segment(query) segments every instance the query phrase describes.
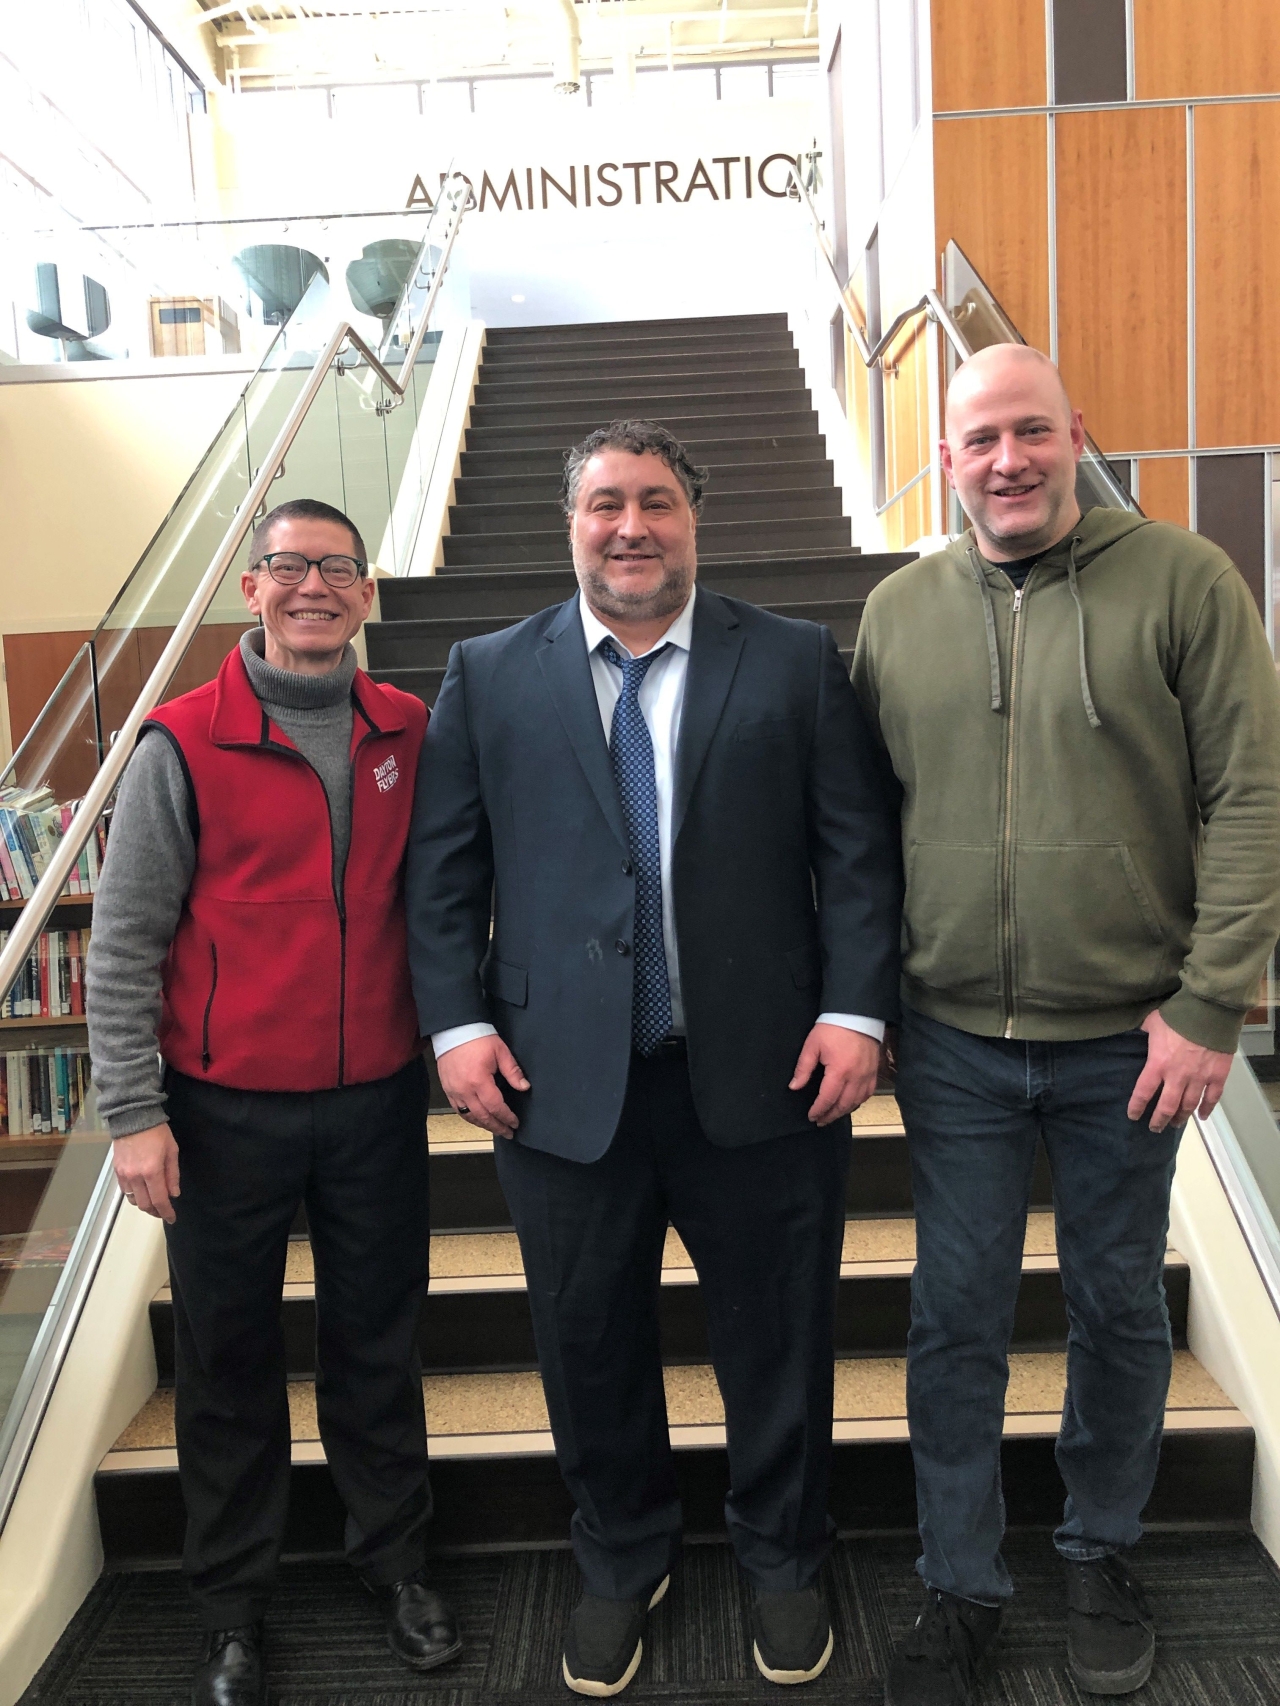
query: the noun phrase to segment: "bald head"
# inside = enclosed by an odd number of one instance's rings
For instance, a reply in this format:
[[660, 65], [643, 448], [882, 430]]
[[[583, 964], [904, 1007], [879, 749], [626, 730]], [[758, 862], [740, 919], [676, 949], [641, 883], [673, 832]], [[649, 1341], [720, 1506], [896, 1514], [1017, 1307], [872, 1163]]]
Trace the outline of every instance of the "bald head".
[[1071, 404], [1058, 368], [1046, 355], [1028, 345], [1013, 343], [998, 343], [977, 351], [958, 367], [948, 388], [946, 403], [947, 431], [950, 437], [953, 412], [965, 413], [976, 404], [980, 406], [987, 394], [1006, 392], [1012, 388], [1029, 398], [1037, 398], [1048, 409], [1058, 409], [1065, 423], [1071, 416]]
[[990, 561], [1007, 561], [1040, 553], [1066, 535], [1080, 517], [1075, 495], [1075, 469], [1084, 444], [1081, 416], [1072, 408], [1057, 368], [1043, 353], [1021, 344], [996, 344], [976, 352], [957, 369], [947, 393], [945, 436], [940, 447], [943, 467], [972, 523], [981, 549]]

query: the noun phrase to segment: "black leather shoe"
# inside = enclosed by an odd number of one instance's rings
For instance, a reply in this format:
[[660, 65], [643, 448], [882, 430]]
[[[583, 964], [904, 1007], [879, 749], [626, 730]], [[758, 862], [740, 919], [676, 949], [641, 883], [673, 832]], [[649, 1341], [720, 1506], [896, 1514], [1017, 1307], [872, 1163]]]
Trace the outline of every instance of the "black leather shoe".
[[832, 1656], [834, 1641], [829, 1619], [816, 1590], [809, 1589], [769, 1593], [757, 1592], [754, 1598], [752, 1619], [754, 1640], [753, 1655], [757, 1668], [766, 1679], [776, 1684], [789, 1685], [808, 1682], [820, 1675]]
[[1068, 1605], [1068, 1658], [1071, 1675], [1082, 1690], [1097, 1694], [1121, 1694], [1134, 1691], [1145, 1683], [1153, 1666], [1155, 1646], [1154, 1625], [1143, 1592], [1119, 1557], [1111, 1556], [1091, 1563], [1066, 1562]]
[[191, 1695], [192, 1706], [265, 1706], [267, 1699], [265, 1668], [263, 1660], [263, 1624], [251, 1624], [212, 1632], [207, 1636], [205, 1656], [193, 1679]]
[[643, 1651], [642, 1634], [648, 1612], [664, 1597], [670, 1584], [667, 1575], [650, 1594], [635, 1600], [616, 1601], [586, 1593], [571, 1615], [562, 1662], [563, 1681], [576, 1693], [598, 1698], [616, 1696], [628, 1686], [638, 1669]]
[[407, 1664], [418, 1671], [432, 1670], [459, 1656], [463, 1645], [454, 1613], [442, 1596], [424, 1583], [422, 1570], [389, 1585], [372, 1590], [383, 1608], [389, 1643], [393, 1652]]
[[885, 1685], [885, 1706], [968, 1706], [974, 1697], [981, 1664], [997, 1635], [1001, 1616], [1000, 1607], [988, 1607], [936, 1589], [927, 1589], [926, 1605], [915, 1626], [893, 1653]]

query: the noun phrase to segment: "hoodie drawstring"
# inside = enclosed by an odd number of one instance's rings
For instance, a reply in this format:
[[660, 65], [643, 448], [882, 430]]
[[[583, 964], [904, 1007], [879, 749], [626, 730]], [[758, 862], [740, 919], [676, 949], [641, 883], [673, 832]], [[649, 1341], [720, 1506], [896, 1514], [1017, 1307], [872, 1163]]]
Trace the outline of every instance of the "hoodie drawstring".
[[970, 545], [968, 552], [970, 567], [983, 599], [985, 625], [989, 659], [990, 685], [990, 707], [993, 712], [1000, 712], [1003, 703], [994, 609], [989, 584], [977, 560], [975, 548]]
[[1096, 731], [1102, 726], [1093, 702], [1087, 670], [1085, 630], [1083, 607], [1078, 587], [1076, 563], [1075, 559], [1078, 540], [1073, 537], [1070, 548], [1068, 563], [1068, 578], [1071, 594], [1076, 604], [1078, 624], [1078, 648], [1080, 681], [1083, 703], [1090, 726]]

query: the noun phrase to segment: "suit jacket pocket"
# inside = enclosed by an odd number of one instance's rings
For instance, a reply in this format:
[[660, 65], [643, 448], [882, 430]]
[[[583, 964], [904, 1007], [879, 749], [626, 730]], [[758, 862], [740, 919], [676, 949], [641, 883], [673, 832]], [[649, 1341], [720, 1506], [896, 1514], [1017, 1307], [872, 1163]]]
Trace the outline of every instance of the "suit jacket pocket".
[[1022, 845], [1016, 847], [1014, 901], [1017, 981], [1020, 991], [1064, 1008], [1097, 1008], [1144, 1000], [1160, 992], [1167, 956], [1165, 936], [1132, 854], [1124, 842], [1092, 844]]
[[994, 844], [913, 842], [908, 848], [906, 862], [906, 894], [903, 921], [903, 968], [906, 976], [931, 989], [974, 997], [991, 997], [999, 991], [997, 850]]
[[753, 742], [765, 740], [788, 740], [793, 739], [797, 729], [797, 719], [790, 717], [752, 720], [740, 723], [734, 728], [734, 739], [743, 742]]
[[819, 950], [813, 946], [805, 946], [788, 951], [786, 956], [793, 980], [797, 988], [804, 989], [812, 987], [821, 982], [821, 960]]
[[526, 970], [497, 959], [490, 959], [485, 974], [485, 985], [491, 996], [509, 1005], [524, 1008], [527, 1004], [527, 989], [528, 975]]

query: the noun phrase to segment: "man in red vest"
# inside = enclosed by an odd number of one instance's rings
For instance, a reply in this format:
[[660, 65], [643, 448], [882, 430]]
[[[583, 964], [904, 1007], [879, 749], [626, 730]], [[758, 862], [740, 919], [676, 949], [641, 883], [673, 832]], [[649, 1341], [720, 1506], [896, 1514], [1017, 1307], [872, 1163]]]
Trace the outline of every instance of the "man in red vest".
[[332, 1474], [347, 1509], [346, 1554], [384, 1607], [392, 1649], [419, 1671], [447, 1662], [462, 1649], [453, 1612], [422, 1577], [431, 1507], [417, 1326], [428, 1279], [428, 1186], [424, 1076], [406, 956], [402, 866], [426, 711], [419, 700], [360, 672], [351, 643], [374, 598], [363, 542], [349, 518], [325, 503], [299, 499], [274, 509], [255, 531], [242, 584], [249, 610], [260, 619], [208, 684], [155, 710], [122, 781], [96, 903], [87, 1002], [95, 1084], [126, 1199], [166, 1223], [176, 1342], [176, 1438], [188, 1524], [183, 1562], [209, 1639], [193, 1685], [193, 1706], [260, 1706], [267, 1697], [261, 1623], [277, 1570], [289, 1498], [290, 1429], [280, 1308], [288, 1232], [305, 1202], [315, 1271], [317, 1420]]

